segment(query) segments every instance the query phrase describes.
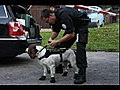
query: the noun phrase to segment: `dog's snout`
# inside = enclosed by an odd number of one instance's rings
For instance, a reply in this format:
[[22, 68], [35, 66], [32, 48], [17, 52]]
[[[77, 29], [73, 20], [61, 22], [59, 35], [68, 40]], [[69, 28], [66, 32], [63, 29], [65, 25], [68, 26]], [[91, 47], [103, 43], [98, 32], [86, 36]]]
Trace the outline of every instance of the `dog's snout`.
[[35, 59], [36, 56], [32, 54], [30, 55], [29, 55], [31, 59]]
[[28, 53], [31, 59], [35, 59], [36, 55], [31, 52]]
[[35, 59], [35, 57], [31, 57], [31, 59]]

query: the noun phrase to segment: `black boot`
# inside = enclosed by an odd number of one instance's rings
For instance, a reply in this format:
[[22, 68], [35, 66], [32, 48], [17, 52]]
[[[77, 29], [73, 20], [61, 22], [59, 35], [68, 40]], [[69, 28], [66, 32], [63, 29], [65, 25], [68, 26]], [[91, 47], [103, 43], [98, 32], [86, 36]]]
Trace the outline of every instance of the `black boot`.
[[80, 68], [79, 73], [75, 80], [74, 79], [74, 84], [84, 84], [82, 83], [86, 82], [86, 68], [82, 68], [84, 67]]

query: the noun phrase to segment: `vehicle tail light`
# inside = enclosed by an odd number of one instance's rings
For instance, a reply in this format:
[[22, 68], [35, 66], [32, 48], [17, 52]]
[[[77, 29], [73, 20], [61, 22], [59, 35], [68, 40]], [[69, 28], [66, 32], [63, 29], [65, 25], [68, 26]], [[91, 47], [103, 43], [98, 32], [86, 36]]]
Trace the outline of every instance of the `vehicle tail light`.
[[23, 28], [22, 24], [21, 24], [17, 22], [10, 22], [9, 25], [9, 35], [12, 36], [21, 36], [25, 35], [25, 30]]

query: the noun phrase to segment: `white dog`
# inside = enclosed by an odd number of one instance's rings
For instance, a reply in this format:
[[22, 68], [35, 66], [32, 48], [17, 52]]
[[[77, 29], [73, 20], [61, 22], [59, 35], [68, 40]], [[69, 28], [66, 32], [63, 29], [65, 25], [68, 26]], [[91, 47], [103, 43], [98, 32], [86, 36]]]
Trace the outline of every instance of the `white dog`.
[[[61, 59], [60, 54], [52, 54], [46, 58], [45, 56], [44, 58], [44, 56], [46, 52], [46, 48], [42, 49], [44, 48], [41, 46], [36, 46], [35, 44], [31, 44], [26, 51], [28, 52], [29, 56], [33, 59], [35, 59], [37, 56], [39, 64], [43, 66], [44, 71], [43, 74], [39, 80], [45, 80], [46, 78], [46, 76], [48, 72], [49, 69], [50, 71], [51, 78], [50, 81], [51, 83], [55, 83], [56, 82], [55, 79], [55, 68], [58, 67], [61, 62]], [[65, 68], [64, 72], [62, 76], [67, 76], [68, 70], [68, 63], [72, 64], [71, 65], [75, 70], [74, 78], [76, 78], [78, 74], [79, 69], [78, 68], [76, 64], [76, 56], [73, 50], [71, 49], [69, 49], [65, 51], [62, 55], [62, 64], [63, 64]]]

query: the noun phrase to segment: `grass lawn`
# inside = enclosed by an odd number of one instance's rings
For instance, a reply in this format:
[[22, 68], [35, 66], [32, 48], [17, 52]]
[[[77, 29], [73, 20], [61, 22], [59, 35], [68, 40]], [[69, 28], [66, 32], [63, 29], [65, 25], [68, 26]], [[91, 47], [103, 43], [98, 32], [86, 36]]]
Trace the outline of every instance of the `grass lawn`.
[[[89, 28], [89, 33], [88, 42], [86, 50], [89, 51], [119, 51], [119, 23], [111, 23], [113, 24], [108, 24], [102, 27], [98, 28]], [[51, 32], [42, 32], [40, 33], [43, 38], [42, 46], [46, 45], [51, 34]], [[61, 38], [64, 32], [64, 30], [61, 30], [61, 31], [57, 39]], [[74, 43], [74, 46], [73, 44], [72, 49], [76, 49], [76, 43]]]

